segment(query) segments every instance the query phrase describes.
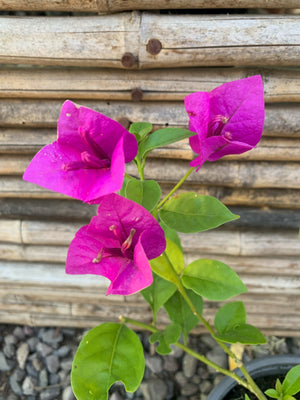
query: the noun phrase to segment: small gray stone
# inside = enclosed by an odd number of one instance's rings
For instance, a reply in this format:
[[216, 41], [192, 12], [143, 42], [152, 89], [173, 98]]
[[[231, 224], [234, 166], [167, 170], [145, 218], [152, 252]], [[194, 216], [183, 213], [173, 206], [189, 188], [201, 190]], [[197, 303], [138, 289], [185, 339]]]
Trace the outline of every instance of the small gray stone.
[[38, 372], [42, 370], [44, 366], [42, 360], [37, 356], [32, 359], [32, 364], [35, 370], [38, 371]]
[[24, 378], [26, 374], [24, 370], [23, 370], [18, 367], [14, 370], [14, 371], [12, 375], [14, 376], [17, 382], [21, 382]]
[[40, 400], [56, 400], [60, 394], [60, 388], [58, 387], [48, 387], [40, 393]]
[[184, 375], [188, 378], [190, 378], [196, 373], [197, 367], [197, 359], [189, 354], [185, 354], [183, 358], [183, 371]]
[[46, 369], [44, 369], [40, 371], [39, 376], [39, 386], [42, 387], [47, 387], [48, 385], [48, 373]]
[[184, 375], [182, 371], [180, 371], [175, 374], [175, 379], [181, 387], [185, 385], [186, 384], [188, 380], [186, 376]]
[[209, 380], [206, 380], [201, 383], [201, 393], [207, 394], [212, 391], [213, 385]]
[[201, 342], [205, 344], [208, 348], [213, 349], [217, 346], [216, 341], [208, 334], [204, 334], [200, 336], [200, 338]]
[[38, 342], [36, 346], [36, 350], [44, 357], [46, 357], [53, 352], [53, 348], [46, 344], [41, 342]]
[[19, 346], [17, 350], [16, 356], [17, 358], [18, 364], [21, 369], [24, 369], [28, 355], [29, 355], [29, 347], [27, 343], [26, 342], [22, 342]]
[[11, 358], [13, 358], [15, 356], [16, 352], [15, 345], [11, 344], [5, 344], [3, 347], [3, 353], [4, 353], [6, 357]]
[[179, 359], [183, 355], [184, 351], [180, 348], [173, 344], [171, 344], [170, 347], [172, 349], [172, 353], [171, 351], [170, 355], [174, 356], [174, 357]]
[[56, 385], [60, 383], [60, 378], [58, 374], [51, 373], [49, 376], [49, 383], [52, 387], [52, 385]]
[[109, 400], [123, 400], [123, 398], [118, 392], [114, 392], [114, 394], [113, 392], [109, 398]]
[[[67, 386], [63, 391], [62, 396], [62, 400], [75, 400], [75, 397], [72, 390], [71, 386]], [[111, 396], [110, 400], [113, 398]], [[115, 400], [118, 400], [116, 397]], [[118, 399], [121, 400], [122, 400], [122, 398]]]
[[26, 376], [23, 382], [22, 387], [23, 393], [26, 395], [31, 395], [35, 394], [35, 386], [37, 385], [37, 381], [33, 378], [29, 376]]
[[141, 389], [144, 396], [145, 400], [165, 400], [166, 396], [167, 396], [168, 388], [166, 384], [160, 379], [149, 379], [149, 380], [141, 384]]
[[17, 338], [11, 334], [9, 334], [5, 336], [4, 339], [4, 343], [7, 344], [16, 344], [17, 342]]
[[188, 382], [181, 388], [181, 394], [184, 396], [190, 396], [195, 395], [198, 391], [199, 386], [197, 384]]
[[23, 393], [22, 389], [19, 383], [16, 378], [16, 375], [12, 374], [9, 378], [9, 380], [10, 386], [12, 390], [16, 395], [21, 396]]
[[9, 394], [7, 398], [4, 400], [18, 400], [19, 398], [19, 396], [18, 396], [13, 393], [12, 393], [10, 394]]
[[38, 371], [33, 367], [32, 363], [28, 362], [27, 362], [26, 366], [26, 370], [27, 374], [28, 375], [32, 377], [37, 379], [39, 375]]
[[21, 327], [17, 326], [13, 331], [13, 335], [19, 340], [23, 340], [25, 337], [23, 330]]
[[36, 350], [37, 345], [39, 342], [38, 338], [36, 337], [30, 337], [27, 341], [30, 351], [33, 352]]
[[179, 365], [177, 359], [173, 356], [168, 355], [164, 357], [163, 362], [164, 360], [164, 365], [163, 369], [166, 371], [173, 373], [174, 373], [179, 369]]
[[40, 332], [40, 336], [42, 341], [47, 344], [51, 345], [52, 347], [56, 348], [60, 345], [59, 344], [63, 339], [63, 338], [62, 334], [55, 329], [42, 329]]
[[23, 331], [26, 336], [32, 336], [34, 333], [34, 328], [29, 326], [24, 326]]
[[47, 370], [51, 373], [55, 373], [58, 371], [59, 367], [59, 359], [57, 355], [52, 354], [48, 356], [47, 356], [45, 361], [46, 363]]
[[57, 353], [57, 355], [61, 358], [65, 357], [69, 354], [71, 349], [70, 348], [69, 346], [65, 345], [63, 346], [62, 346], [58, 349], [56, 353]]
[[146, 364], [153, 373], [158, 374], [162, 372], [163, 368], [163, 364], [162, 359], [158, 356], [153, 356], [151, 357], [147, 357], [145, 362]]
[[0, 371], [8, 371], [12, 369], [12, 365], [7, 361], [5, 356], [3, 352], [0, 351]]
[[[206, 355], [209, 360], [212, 361], [220, 366], [224, 368], [227, 368], [228, 366], [228, 362], [226, 353], [224, 352], [222, 348], [215, 348], [215, 349], [207, 353]], [[208, 369], [210, 373], [216, 373], [215, 369], [212, 367], [208, 366]]]
[[64, 387], [68, 386], [70, 383], [70, 376], [69, 372], [63, 371], [65, 370], [60, 370], [58, 373], [59, 379], [60, 377], [60, 382], [62, 383]]
[[61, 362], [61, 367], [63, 370], [68, 372], [71, 371], [72, 367], [73, 359], [67, 359]]

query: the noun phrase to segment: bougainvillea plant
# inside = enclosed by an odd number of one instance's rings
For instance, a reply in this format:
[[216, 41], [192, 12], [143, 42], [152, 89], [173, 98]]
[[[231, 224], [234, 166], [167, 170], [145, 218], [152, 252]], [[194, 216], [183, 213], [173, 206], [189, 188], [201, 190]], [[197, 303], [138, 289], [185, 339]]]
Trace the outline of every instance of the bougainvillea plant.
[[[145, 122], [134, 122], [127, 131], [117, 122], [95, 111], [68, 101], [63, 104], [58, 123], [58, 137], [55, 142], [44, 147], [33, 159], [24, 174], [24, 179], [91, 204], [98, 204], [97, 215], [77, 232], [69, 247], [66, 263], [66, 272], [70, 274], [91, 274], [104, 276], [110, 280], [107, 295], [130, 295], [139, 291], [152, 310], [153, 318], [151, 325], [125, 316], [120, 317], [120, 322], [106, 322], [90, 330], [81, 342], [74, 359], [71, 378], [74, 394], [78, 400], [106, 400], [112, 384], [120, 380], [129, 392], [136, 391], [143, 377], [145, 365], [143, 349], [137, 335], [128, 325], [151, 332], [150, 343], [156, 343], [156, 351], [160, 354], [171, 353], [170, 344], [177, 346], [219, 372], [231, 377], [261, 400], [271, 397], [283, 400], [294, 400], [293, 395], [300, 391], [300, 366], [292, 368], [282, 383], [278, 380], [276, 386], [263, 393], [253, 380], [242, 363], [227, 344], [260, 344], [266, 342], [263, 334], [254, 326], [247, 324], [245, 307], [242, 301], [227, 300], [248, 290], [237, 275], [227, 264], [211, 259], [197, 259], [186, 266], [178, 233], [193, 233], [212, 229], [239, 218], [216, 198], [189, 192], [173, 195], [191, 173], [197, 173], [205, 161], [213, 161], [230, 154], [239, 154], [254, 148], [261, 138], [264, 122], [263, 84], [260, 75], [226, 83], [209, 92], [197, 92], [185, 97], [185, 106], [189, 119], [189, 129], [167, 128], [152, 132], [152, 124]], [[144, 170], [147, 156], [152, 150], [188, 138], [196, 157], [191, 161], [189, 170], [172, 190], [162, 199], [160, 185], [155, 180], [144, 180]], [[244, 376], [223, 368], [188, 347], [188, 333], [201, 323], [227, 354], [235, 360]], [[227, 302], [217, 310], [213, 325], [203, 317], [203, 299]], [[163, 306], [171, 322], [162, 330], [156, 326], [157, 312]], [[132, 161], [136, 164], [138, 174], [134, 177], [125, 173], [125, 164]]]

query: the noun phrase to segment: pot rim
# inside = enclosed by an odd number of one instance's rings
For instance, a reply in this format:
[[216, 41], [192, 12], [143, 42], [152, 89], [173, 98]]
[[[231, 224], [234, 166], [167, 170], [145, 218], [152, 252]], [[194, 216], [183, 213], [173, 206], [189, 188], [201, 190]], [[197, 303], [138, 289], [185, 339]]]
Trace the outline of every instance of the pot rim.
[[[245, 364], [247, 370], [254, 379], [260, 376], [265, 376], [286, 374], [293, 366], [300, 364], [300, 355], [290, 354], [284, 354], [280, 355], [276, 355], [257, 358]], [[208, 396], [207, 400], [222, 400], [226, 394], [228, 394], [233, 387], [237, 385], [237, 382], [230, 377], [225, 377], [213, 390]], [[234, 370], [239, 376], [243, 376], [243, 375], [239, 368]]]

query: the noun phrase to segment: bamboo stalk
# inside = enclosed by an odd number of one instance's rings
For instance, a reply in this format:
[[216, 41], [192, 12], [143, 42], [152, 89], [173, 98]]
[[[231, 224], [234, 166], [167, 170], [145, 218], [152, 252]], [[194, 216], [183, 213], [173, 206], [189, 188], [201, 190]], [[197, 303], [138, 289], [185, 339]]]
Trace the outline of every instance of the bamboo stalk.
[[73, 69], [33, 68], [1, 68], [0, 73], [0, 98], [21, 98], [64, 99], [68, 98], [96, 100], [171, 101], [183, 101], [184, 97], [190, 93], [197, 91], [211, 91], [222, 83], [244, 78], [253, 75], [259, 74], [263, 77], [266, 102], [291, 102], [300, 101], [300, 73], [297, 69], [245, 68], [220, 68], [214, 69], [200, 68], [164, 69], [143, 71], [109, 69], [77, 68]]
[[170, 16], [144, 12], [142, 13], [133, 12], [101, 16], [64, 18], [60, 17], [21, 17], [17, 18], [9, 17], [1, 18], [0, 44], [1, 43], [0, 63], [12, 64], [49, 65], [135, 69], [207, 66], [295, 66], [299, 64], [298, 40], [296, 34], [299, 20], [297, 16], [282, 16], [242, 15], [228, 16], [174, 15]]
[[[182, 102], [167, 102], [163, 101], [153, 102], [126, 102], [118, 101], [110, 102], [85, 100], [79, 103], [85, 106], [96, 110], [116, 120], [124, 120], [128, 122], [146, 121], [153, 123], [155, 129], [168, 126], [183, 127], [187, 128], [188, 122], [188, 117]], [[0, 123], [0, 127], [13, 129], [15, 133], [15, 128], [32, 128], [45, 129], [45, 138], [48, 129], [52, 128], [56, 129], [57, 123], [62, 105], [62, 101], [54, 100], [32, 100], [0, 99], [1, 118]], [[300, 115], [300, 107], [295, 103], [266, 104], [266, 116], [263, 135], [265, 136], [300, 137], [300, 132], [298, 123]], [[4, 131], [6, 135], [11, 135], [12, 131]], [[52, 138], [56, 137], [53, 131]]]
[[[83, 0], [0, 0], [0, 10], [11, 11], [47, 11], [70, 12], [105, 13], [133, 10], [131, 9], [142, 10], [169, 9], [207, 9], [207, 0], [193, 0], [193, 2], [188, 2], [184, 0], [122, 0], [91, 0], [89, 1]], [[267, 2], [264, 0], [214, 0], [209, 3], [209, 8], [295, 8], [299, 8], [299, 4], [297, 0], [270, 0]]]

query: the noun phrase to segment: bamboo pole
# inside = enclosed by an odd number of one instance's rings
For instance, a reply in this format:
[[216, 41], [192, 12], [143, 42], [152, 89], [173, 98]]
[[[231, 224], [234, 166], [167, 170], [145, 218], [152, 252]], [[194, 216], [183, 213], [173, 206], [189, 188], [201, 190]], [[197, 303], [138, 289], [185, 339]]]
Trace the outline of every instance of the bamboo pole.
[[[0, 10], [11, 11], [48, 11], [71, 12], [105, 13], [134, 10], [177, 9], [206, 9], [208, 5], [206, 0], [193, 0], [193, 2], [188, 2], [185, 0], [109, 0], [55, 0], [0, 0]], [[286, 8], [299, 8], [299, 4], [297, 0], [270, 0], [267, 2], [264, 0], [212, 0], [209, 4], [209, 8]]]
[[[299, 196], [299, 190], [295, 189], [279, 188], [261, 188], [257, 189], [244, 187], [230, 187], [192, 183], [186, 183], [183, 188], [178, 191], [178, 193], [185, 191], [192, 191], [207, 195], [215, 196], [228, 206], [271, 207], [276, 207], [286, 209], [300, 209]], [[21, 180], [20, 177], [10, 176], [2, 176], [0, 180], [0, 199], [3, 203], [7, 198], [14, 199], [18, 198], [22, 199], [49, 200], [73, 200], [71, 198], [58, 193], [46, 190], [39, 186]], [[163, 195], [166, 195], [173, 187], [175, 183], [169, 182], [161, 183]]]
[[297, 16], [268, 16], [246, 15], [224, 16], [174, 15], [170, 16], [144, 12], [142, 13], [133, 12], [94, 17], [73, 17], [68, 19], [61, 17], [21, 17], [17, 18], [9, 17], [1, 18], [0, 41], [1, 45], [0, 62], [12, 64], [23, 64], [98, 67], [133, 69], [208, 66], [297, 66], [299, 62], [299, 40], [297, 36], [299, 20]]
[[300, 73], [298, 69], [262, 68], [218, 68], [214, 69], [200, 68], [163, 69], [143, 71], [110, 69], [78, 68], [73, 69], [65, 68], [60, 69], [54, 68], [0, 68], [0, 98], [21, 98], [62, 99], [71, 98], [80, 100], [85, 99], [91, 100], [162, 101], [183, 101], [184, 97], [190, 93], [198, 91], [211, 91], [222, 83], [236, 80], [259, 74], [263, 77], [266, 102], [300, 102]]
[[[130, 122], [147, 121], [154, 124], [154, 129], [170, 126], [183, 127], [187, 128], [188, 122], [188, 116], [182, 102], [166, 102], [162, 101], [154, 102], [125, 102], [120, 101], [112, 102], [84, 100], [80, 102], [83, 106], [89, 107], [125, 124], [128, 129]], [[0, 99], [0, 107], [1, 111], [0, 122], [0, 127], [5, 128], [37, 128], [45, 129], [44, 134], [48, 134], [46, 130], [50, 128], [56, 128], [62, 104], [62, 102], [57, 100], [30, 100]], [[299, 123], [300, 109], [297, 103], [266, 104], [266, 115], [264, 129], [264, 136], [300, 137]]]

